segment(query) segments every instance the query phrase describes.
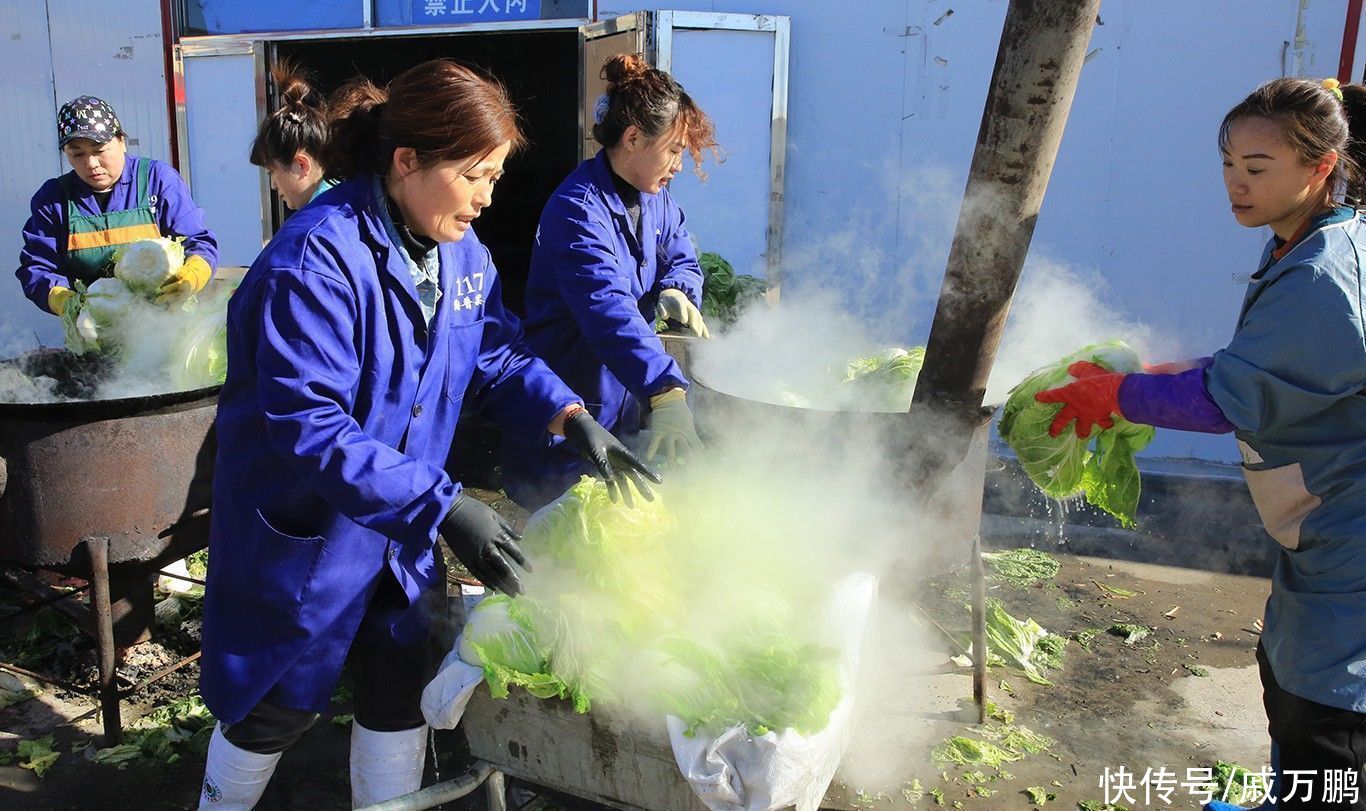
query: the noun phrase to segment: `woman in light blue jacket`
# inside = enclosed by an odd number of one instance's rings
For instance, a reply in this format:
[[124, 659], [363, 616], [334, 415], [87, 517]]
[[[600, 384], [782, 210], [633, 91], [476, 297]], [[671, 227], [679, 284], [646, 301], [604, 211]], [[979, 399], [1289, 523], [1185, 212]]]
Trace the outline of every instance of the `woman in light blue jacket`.
[[[1077, 435], [1087, 437], [1094, 425], [1109, 427], [1114, 414], [1134, 422], [1191, 431], [1235, 433], [1251, 493], [1266, 529], [1281, 546], [1257, 653], [1274, 757], [1279, 756], [1278, 808], [1366, 808], [1360, 781], [1366, 761], [1366, 284], [1366, 224], [1355, 207], [1363, 198], [1363, 163], [1366, 153], [1366, 87], [1286, 77], [1266, 83], [1228, 113], [1219, 132], [1226, 187], [1234, 218], [1245, 227], [1269, 227], [1273, 234], [1251, 279], [1231, 343], [1210, 357], [1141, 374], [1118, 375], [1088, 363], [1074, 364], [1075, 383], [1036, 396], [1040, 401], [1063, 403], [1052, 428], [1055, 436], [1075, 420]], [[1343, 774], [1357, 787], [1355, 803], [1341, 794]]]

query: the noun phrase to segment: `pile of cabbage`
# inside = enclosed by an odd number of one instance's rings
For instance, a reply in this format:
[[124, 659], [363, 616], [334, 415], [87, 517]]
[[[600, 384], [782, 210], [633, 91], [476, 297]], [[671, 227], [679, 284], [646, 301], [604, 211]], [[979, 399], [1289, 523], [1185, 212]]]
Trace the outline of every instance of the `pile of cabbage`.
[[825, 728], [842, 695], [836, 649], [809, 639], [811, 623], [799, 604], [755, 577], [745, 589], [728, 588], [723, 607], [708, 591], [707, 571], [726, 555], [706, 549], [708, 530], [683, 532], [665, 506], [662, 493], [649, 503], [636, 496], [634, 508], [610, 501], [604, 483], [585, 477], [563, 497], [531, 519], [522, 543], [534, 564], [526, 594], [516, 597], [488, 596], [473, 610], [460, 641], [460, 658], [482, 669], [492, 696], [502, 698], [515, 686], [537, 697], [569, 699], [580, 713], [598, 706], [637, 714], [672, 715], [686, 722], [689, 733], [743, 725], [754, 735], [790, 728], [807, 735]]
[[116, 374], [126, 373], [171, 390], [193, 389], [222, 383], [226, 374], [226, 294], [203, 294], [181, 297], [169, 304], [156, 304], [157, 289], [183, 265], [185, 254], [181, 240], [164, 237], [137, 241], [120, 247], [114, 254], [114, 275], [85, 285], [78, 280], [62, 314], [66, 348], [77, 355], [95, 353], [111, 359]]
[[703, 286], [701, 311], [705, 319], [714, 331], [722, 331], [734, 324], [746, 308], [763, 300], [768, 288], [767, 281], [758, 277], [736, 273], [730, 263], [717, 253], [704, 251], [699, 257], [699, 265], [703, 274]]
[[893, 346], [879, 354], [855, 359], [847, 363], [841, 384], [871, 411], [905, 411], [909, 409], [916, 382], [924, 362], [925, 347], [915, 347], [908, 349]]
[[1012, 389], [1005, 404], [998, 427], [999, 436], [1012, 448], [1026, 474], [1044, 494], [1060, 500], [1082, 495], [1089, 504], [1115, 517], [1123, 527], [1133, 527], [1141, 490], [1139, 473], [1134, 456], [1152, 441], [1155, 430], [1150, 426], [1134, 424], [1115, 415], [1113, 427], [1106, 429], [1095, 426], [1087, 439], [1078, 438], [1072, 424], [1057, 437], [1048, 435], [1053, 420], [1063, 406], [1057, 403], [1038, 403], [1034, 397], [1038, 392], [1066, 385], [1074, 380], [1067, 371], [1072, 362], [1090, 361], [1111, 371], [1123, 373], [1142, 372], [1142, 365], [1136, 352], [1124, 342], [1114, 340], [1089, 346], [1036, 371]]
[[825, 379], [808, 389], [799, 391], [790, 384], [777, 392], [774, 398], [778, 404], [799, 408], [813, 408], [842, 411], [875, 412], [903, 412], [909, 409], [918, 376], [924, 363], [925, 347], [889, 347], [879, 352], [828, 366]]

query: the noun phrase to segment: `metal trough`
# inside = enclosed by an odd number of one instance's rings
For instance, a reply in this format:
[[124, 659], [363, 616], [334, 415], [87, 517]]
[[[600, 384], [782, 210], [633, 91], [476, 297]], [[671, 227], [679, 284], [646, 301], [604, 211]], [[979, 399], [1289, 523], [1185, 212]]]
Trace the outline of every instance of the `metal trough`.
[[662, 715], [652, 728], [622, 730], [597, 719], [593, 713], [577, 714], [569, 701], [536, 699], [522, 690], [513, 690], [505, 701], [491, 698], [485, 685], [477, 687], [462, 720], [472, 755], [491, 764], [496, 771], [623, 811], [703, 811], [707, 809], [682, 776], [669, 744]]
[[919, 530], [928, 529], [935, 539], [934, 544], [917, 546], [915, 557], [919, 564], [942, 570], [968, 561], [972, 543], [980, 525], [991, 412], [985, 409], [974, 412], [975, 424], [966, 443], [943, 444], [942, 431], [909, 413], [832, 411], [784, 406], [750, 399], [716, 389], [693, 370], [691, 378], [694, 409], [699, 431], [704, 437], [724, 424], [726, 432], [753, 432], [765, 435], [817, 436], [824, 435], [857, 437], [892, 450], [889, 457], [914, 484], [907, 496], [916, 500], [921, 527], [908, 527], [908, 536], [921, 534]]

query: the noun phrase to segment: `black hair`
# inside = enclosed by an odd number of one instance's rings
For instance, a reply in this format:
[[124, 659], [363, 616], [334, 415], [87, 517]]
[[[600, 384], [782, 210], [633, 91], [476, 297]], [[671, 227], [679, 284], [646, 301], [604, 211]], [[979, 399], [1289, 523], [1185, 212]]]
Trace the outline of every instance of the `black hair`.
[[592, 129], [593, 138], [605, 147], [613, 147], [619, 144], [627, 128], [634, 124], [650, 141], [677, 129], [686, 148], [696, 164], [696, 171], [701, 176], [702, 151], [710, 150], [719, 161], [720, 157], [712, 122], [676, 80], [666, 72], [653, 68], [638, 54], [631, 55], [617, 54], [608, 59], [599, 75], [607, 82], [607, 107]]
[[433, 59], [402, 72], [382, 88], [365, 78], [357, 78], [338, 89], [331, 99], [331, 133], [325, 165], [341, 179], [366, 173], [385, 174], [397, 147], [414, 148], [420, 165], [481, 156], [509, 142], [514, 153], [526, 144], [514, 106], [503, 85], [495, 79], [448, 59]]
[[1330, 152], [1337, 151], [1338, 157], [1330, 188], [1341, 191], [1347, 203], [1356, 207], [1366, 203], [1366, 180], [1362, 173], [1366, 165], [1366, 88], [1359, 84], [1337, 85], [1335, 81], [1321, 81], [1303, 78], [1287, 77], [1265, 82], [1230, 110], [1221, 124], [1218, 140], [1221, 151], [1228, 151], [1230, 126], [1241, 118], [1261, 117], [1281, 124], [1286, 141], [1304, 165], [1312, 165]]
[[279, 92], [280, 106], [265, 118], [251, 147], [250, 163], [264, 168], [272, 164], [290, 164], [298, 152], [304, 151], [322, 164], [326, 173], [324, 158], [329, 132], [328, 108], [326, 100], [309, 82], [307, 76], [290, 61], [282, 60], [272, 67], [272, 76]]

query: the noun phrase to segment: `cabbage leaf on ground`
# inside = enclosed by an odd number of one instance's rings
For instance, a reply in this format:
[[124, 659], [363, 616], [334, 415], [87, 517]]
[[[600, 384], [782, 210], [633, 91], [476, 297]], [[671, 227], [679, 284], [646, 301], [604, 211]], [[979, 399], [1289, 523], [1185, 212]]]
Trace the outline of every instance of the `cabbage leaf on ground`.
[[990, 570], [987, 575], [992, 580], [1008, 583], [1018, 588], [1026, 588], [1038, 582], [1052, 579], [1060, 569], [1059, 561], [1048, 553], [1033, 548], [1017, 548], [1013, 549], [982, 553], [981, 558]]
[[[985, 628], [988, 667], [1005, 664], [1022, 672], [1031, 682], [1050, 687], [1052, 683], [1046, 676], [1047, 672], [1062, 668], [1063, 652], [1068, 639], [1047, 631], [1032, 619], [1019, 620], [1008, 613], [1000, 599], [988, 598], [986, 602]], [[960, 666], [972, 666], [969, 656], [954, 656], [951, 661]], [[971, 641], [965, 641], [964, 647], [971, 652]]]
[[1078, 438], [1071, 425], [1057, 437], [1049, 437], [1049, 429], [1062, 404], [1036, 402], [1036, 393], [1061, 386], [1073, 381], [1067, 370], [1072, 363], [1086, 359], [1112, 371], [1126, 373], [1143, 370], [1136, 352], [1121, 341], [1111, 341], [1089, 346], [1036, 371], [1012, 389], [1006, 401], [998, 427], [999, 435], [1016, 454], [1020, 464], [1033, 483], [1049, 497], [1062, 500], [1081, 494], [1089, 504], [1113, 516], [1126, 528], [1135, 526], [1135, 516], [1141, 491], [1139, 472], [1133, 457], [1154, 438], [1153, 427], [1135, 424], [1116, 416], [1112, 429], [1095, 428], [1087, 439]]

